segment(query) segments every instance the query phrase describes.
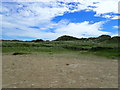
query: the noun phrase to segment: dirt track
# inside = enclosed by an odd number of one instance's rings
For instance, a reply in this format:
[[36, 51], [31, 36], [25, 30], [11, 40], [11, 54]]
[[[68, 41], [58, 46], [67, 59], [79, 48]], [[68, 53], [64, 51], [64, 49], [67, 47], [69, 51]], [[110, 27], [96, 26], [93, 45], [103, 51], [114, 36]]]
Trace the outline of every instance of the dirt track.
[[118, 65], [117, 60], [109, 60], [95, 56], [79, 55], [79, 56], [75, 54], [70, 53], [64, 54], [55, 54], [57, 55], [43, 54], [38, 53], [31, 55], [32, 54], [26, 55], [3, 55], [3, 65], [3, 85], [2, 83], [3, 88], [48, 88], [117, 88], [118, 84]]

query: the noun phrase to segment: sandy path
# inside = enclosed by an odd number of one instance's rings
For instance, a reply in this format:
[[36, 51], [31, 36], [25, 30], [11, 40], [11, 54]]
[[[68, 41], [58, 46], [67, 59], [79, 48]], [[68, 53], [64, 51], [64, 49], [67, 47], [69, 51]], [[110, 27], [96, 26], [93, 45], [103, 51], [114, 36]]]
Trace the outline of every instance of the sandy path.
[[40, 54], [30, 55], [32, 54], [28, 55], [15, 55], [17, 56], [9, 55], [3, 55], [3, 86], [4, 88], [9, 87], [14, 88], [18, 87], [19, 88], [117, 88], [118, 84], [118, 67], [117, 60], [108, 60], [103, 58], [92, 56], [88, 58], [87, 56], [79, 56], [72, 54], [58, 54], [54, 55]]

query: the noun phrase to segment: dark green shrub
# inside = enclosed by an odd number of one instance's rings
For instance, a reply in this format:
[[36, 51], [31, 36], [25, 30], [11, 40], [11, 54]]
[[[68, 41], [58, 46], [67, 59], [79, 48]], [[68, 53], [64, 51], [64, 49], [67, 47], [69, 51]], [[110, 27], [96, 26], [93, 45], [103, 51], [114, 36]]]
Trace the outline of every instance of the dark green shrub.
[[35, 39], [37, 40], [32, 40], [32, 42], [43, 42], [45, 40], [39, 39]]
[[20, 52], [16, 52], [11, 55], [20, 55], [27, 54], [29, 53]]
[[63, 35], [65, 36], [62, 36], [56, 39], [55, 41], [69, 41], [80, 40], [78, 38], [71, 36]]
[[110, 40], [111, 38], [111, 36], [107, 35], [102, 35], [98, 37], [97, 40], [101, 42], [102, 41]]

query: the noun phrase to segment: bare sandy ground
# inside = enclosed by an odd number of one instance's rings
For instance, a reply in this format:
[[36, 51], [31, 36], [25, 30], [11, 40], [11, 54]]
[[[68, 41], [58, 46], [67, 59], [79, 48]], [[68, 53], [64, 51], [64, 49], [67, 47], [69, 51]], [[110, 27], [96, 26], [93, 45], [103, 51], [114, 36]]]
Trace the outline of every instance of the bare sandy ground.
[[116, 60], [110, 60], [105, 58], [89, 55], [82, 55], [70, 53], [58, 54], [49, 55], [51, 54], [33, 53], [35, 54], [23, 55], [9, 55], [11, 54], [5, 55], [3, 53], [3, 57], [2, 61], [3, 65], [2, 70], [3, 70], [2, 75], [3, 82], [2, 83], [2, 87], [5, 88], [117, 88], [118, 86], [118, 61]]

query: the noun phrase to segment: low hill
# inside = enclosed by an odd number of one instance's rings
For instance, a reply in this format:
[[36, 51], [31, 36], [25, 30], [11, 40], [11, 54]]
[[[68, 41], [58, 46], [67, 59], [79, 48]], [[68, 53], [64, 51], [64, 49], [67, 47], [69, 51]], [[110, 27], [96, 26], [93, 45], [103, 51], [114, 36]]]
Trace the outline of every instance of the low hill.
[[65, 35], [60, 37], [59, 37], [55, 40], [53, 41], [73, 41], [78, 40], [82, 41], [80, 40], [85, 41], [89, 41], [100, 42], [104, 42], [117, 43], [119, 40], [120, 42], [120, 37], [118, 36], [110, 37], [112, 36], [106, 35], [102, 35], [98, 37], [94, 37], [84, 38], [79, 38], [71, 36]]
[[65, 36], [58, 37], [55, 41], [71, 41], [78, 40], [80, 39], [72, 36], [63, 35]]

